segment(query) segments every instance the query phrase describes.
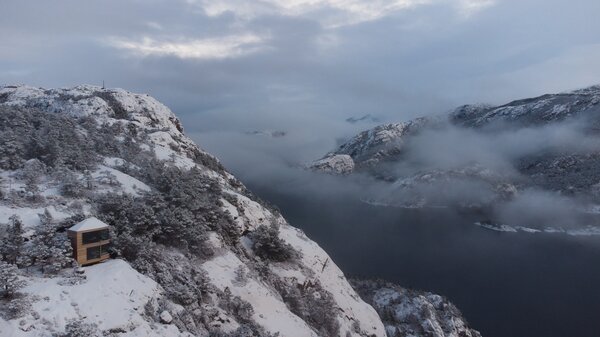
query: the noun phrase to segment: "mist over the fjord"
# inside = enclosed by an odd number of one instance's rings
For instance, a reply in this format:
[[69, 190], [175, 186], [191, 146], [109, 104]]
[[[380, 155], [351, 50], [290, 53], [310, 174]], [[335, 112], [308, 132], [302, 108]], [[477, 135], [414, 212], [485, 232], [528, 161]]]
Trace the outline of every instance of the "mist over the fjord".
[[[289, 132], [283, 138], [241, 133], [216, 133], [200, 135], [201, 141], [207, 148], [218, 153], [227, 167], [231, 167], [236, 175], [249, 185], [289, 195], [310, 195], [316, 198], [348, 198], [399, 207], [418, 204], [420, 199], [427, 200], [426, 207], [484, 208], [480, 220], [537, 228], [553, 227], [570, 228], [592, 224], [597, 220], [583, 211], [591, 204], [588, 196], [568, 195], [552, 189], [533, 185], [519, 170], [519, 161], [523, 158], [556, 154], [584, 154], [593, 152], [600, 146], [600, 139], [590, 132], [587, 119], [583, 117], [540, 126], [517, 128], [496, 124], [480, 129], [465, 128], [443, 122], [402, 140], [403, 153], [399, 159], [387, 164], [387, 170], [393, 172], [397, 180], [392, 183], [376, 179], [367, 174], [359, 173], [348, 176], [336, 176], [305, 170], [305, 165], [327, 153], [337, 145], [327, 141], [326, 135], [316, 133], [313, 137], [295, 131]], [[507, 189], [505, 199], [498, 199], [498, 186]], [[232, 139], [237, 146], [229, 146]]]

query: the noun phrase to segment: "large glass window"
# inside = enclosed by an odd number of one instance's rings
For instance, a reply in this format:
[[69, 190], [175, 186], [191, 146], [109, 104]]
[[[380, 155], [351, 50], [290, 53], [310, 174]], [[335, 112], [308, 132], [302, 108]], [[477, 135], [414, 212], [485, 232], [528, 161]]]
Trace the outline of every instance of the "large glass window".
[[82, 234], [82, 240], [83, 244], [93, 243], [99, 241], [108, 240], [109, 236], [109, 232], [108, 229], [104, 229], [99, 231], [87, 232]]
[[90, 260], [100, 258], [101, 254], [101, 247], [99, 246], [95, 247], [91, 247], [87, 249], [87, 259]]
[[107, 244], [105, 245], [87, 248], [87, 260], [97, 259], [101, 257], [103, 255], [108, 253], [108, 249], [109, 245]]

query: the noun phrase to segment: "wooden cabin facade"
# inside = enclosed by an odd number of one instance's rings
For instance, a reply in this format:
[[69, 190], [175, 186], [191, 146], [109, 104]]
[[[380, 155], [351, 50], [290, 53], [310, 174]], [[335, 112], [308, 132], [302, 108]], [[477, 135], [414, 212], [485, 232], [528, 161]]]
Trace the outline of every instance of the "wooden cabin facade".
[[74, 258], [80, 265], [87, 265], [104, 261], [109, 258], [108, 248], [110, 243], [109, 230], [109, 226], [96, 218], [92, 217], [85, 220], [75, 225], [68, 229], [67, 233], [72, 245]]

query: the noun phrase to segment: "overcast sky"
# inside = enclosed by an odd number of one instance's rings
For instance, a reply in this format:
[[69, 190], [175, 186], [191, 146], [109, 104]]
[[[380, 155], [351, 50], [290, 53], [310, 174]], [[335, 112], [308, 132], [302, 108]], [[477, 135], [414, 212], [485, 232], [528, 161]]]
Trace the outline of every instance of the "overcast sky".
[[150, 94], [166, 104], [181, 117], [188, 133], [210, 150], [229, 159], [228, 148], [249, 146], [244, 138], [236, 136], [243, 131], [269, 129], [289, 131], [282, 153], [297, 153], [303, 159], [328, 151], [337, 140], [373, 124], [350, 125], [343, 120], [349, 117], [370, 114], [382, 121], [401, 121], [420, 115], [443, 112], [464, 103], [503, 103], [513, 99], [573, 89], [600, 83], [600, 0], [272, 0], [252, 1], [234, 0], [40, 1], [0, 0], [0, 84], [20, 83], [48, 87], [70, 86], [83, 83], [107, 85]]

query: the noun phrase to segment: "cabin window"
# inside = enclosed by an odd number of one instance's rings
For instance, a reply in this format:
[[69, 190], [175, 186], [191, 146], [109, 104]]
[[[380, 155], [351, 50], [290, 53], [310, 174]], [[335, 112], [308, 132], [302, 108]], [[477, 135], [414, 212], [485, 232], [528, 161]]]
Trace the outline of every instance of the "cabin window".
[[87, 249], [87, 259], [89, 260], [96, 259], [100, 258], [101, 254], [101, 247], [99, 246], [95, 246], [97, 247], [91, 247]]
[[108, 229], [98, 230], [100, 231], [87, 232], [82, 234], [82, 240], [83, 244], [86, 244], [93, 243], [109, 239], [109, 233]]
[[87, 260], [97, 259], [101, 257], [103, 255], [108, 253], [108, 249], [109, 245], [108, 244], [104, 245], [87, 248]]

